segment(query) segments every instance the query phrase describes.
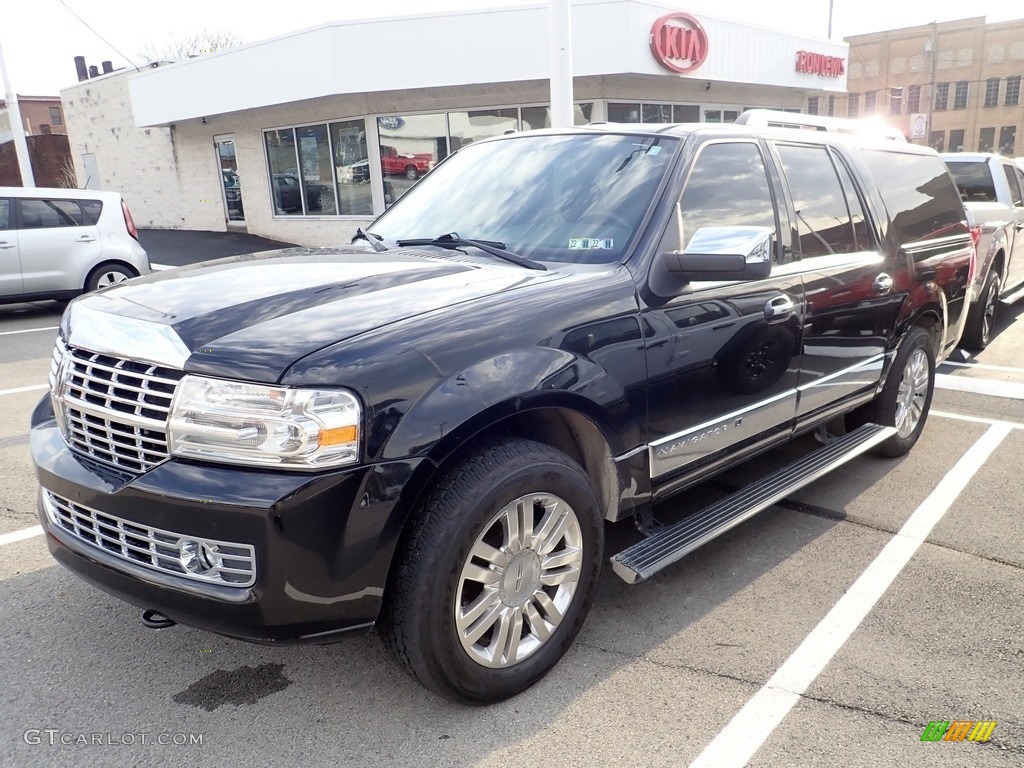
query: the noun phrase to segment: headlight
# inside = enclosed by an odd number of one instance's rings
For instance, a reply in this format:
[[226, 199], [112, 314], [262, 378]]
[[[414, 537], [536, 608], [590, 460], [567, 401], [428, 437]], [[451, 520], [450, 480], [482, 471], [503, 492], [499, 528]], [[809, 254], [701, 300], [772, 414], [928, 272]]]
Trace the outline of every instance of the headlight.
[[334, 389], [301, 389], [227, 381], [187, 375], [180, 382], [172, 405], [168, 436], [170, 453], [175, 456], [253, 466], [273, 466], [290, 469], [311, 470], [346, 465], [357, 461], [361, 412], [358, 400], [350, 392]]

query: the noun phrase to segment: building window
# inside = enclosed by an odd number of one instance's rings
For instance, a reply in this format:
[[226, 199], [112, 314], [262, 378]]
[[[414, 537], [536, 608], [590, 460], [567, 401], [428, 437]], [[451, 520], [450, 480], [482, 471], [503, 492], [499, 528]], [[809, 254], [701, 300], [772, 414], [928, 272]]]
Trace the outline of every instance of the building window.
[[[551, 127], [550, 110], [549, 106], [533, 106], [520, 108], [520, 118], [521, 130], [526, 131]], [[578, 103], [573, 105], [574, 126], [587, 125], [591, 119], [593, 103]]]
[[491, 109], [448, 113], [449, 136], [452, 152], [475, 141], [494, 136], [517, 132], [519, 128], [517, 107], [506, 109]]
[[362, 215], [368, 216], [373, 214], [372, 194], [370, 186], [369, 159], [364, 119], [330, 123], [329, 128], [336, 175], [337, 214]]
[[293, 128], [269, 131], [265, 132], [265, 141], [271, 177], [271, 198], [275, 215], [302, 215], [301, 187], [298, 176], [298, 162]]
[[819, 97], [809, 97], [807, 105], [807, 113], [810, 115], [819, 115]]
[[50, 124], [40, 124], [39, 127], [40, 133], [43, 135], [51, 135], [52, 131]]
[[[419, 177], [447, 156], [449, 151], [449, 122], [445, 113], [378, 117], [377, 121], [379, 137], [378, 153], [384, 185], [385, 205], [389, 205], [403, 195]], [[459, 138], [469, 144], [473, 138], [468, 113], [462, 112], [459, 118], [453, 119], [467, 135]], [[506, 131], [512, 123], [507, 117], [499, 120], [487, 120], [492, 124], [500, 122]], [[547, 118], [546, 114], [533, 116], [535, 123]]]
[[835, 103], [836, 99], [835, 96], [829, 95], [827, 101], [827, 116], [834, 116], [835, 112]]
[[921, 93], [921, 85], [914, 85], [909, 87], [908, 91], [907, 106], [907, 110], [908, 114], [920, 113]]
[[668, 104], [643, 104], [641, 111], [642, 123], [672, 123], [672, 105]]
[[618, 123], [640, 123], [640, 103], [621, 103], [611, 102], [607, 104], [608, 118], [609, 122]]
[[998, 105], [999, 97], [999, 90], [1000, 78], [990, 78], [986, 80], [984, 102], [984, 107], [994, 107]]
[[706, 109], [704, 112], [704, 122], [709, 123], [734, 123], [739, 115], [739, 110], [718, 110], [720, 109], [710, 110]]
[[980, 152], [990, 152], [993, 150], [994, 142], [995, 128], [993, 127], [980, 128], [978, 150]]
[[967, 108], [968, 101], [969, 85], [969, 81], [956, 81], [953, 102], [953, 110], [963, 110]]
[[945, 131], [932, 131], [929, 140], [929, 146], [938, 152], [943, 152], [945, 144]]
[[847, 116], [852, 118], [859, 116], [860, 97], [860, 93], [850, 93], [847, 97]]
[[51, 125], [62, 125], [62, 116], [60, 108], [56, 107], [50, 107], [49, 110], [50, 117], [50, 121]]
[[1004, 126], [1000, 128], [999, 141], [999, 152], [1004, 155], [1011, 157], [1015, 155], [1015, 142], [1016, 126]]
[[1019, 104], [1020, 94], [1021, 76], [1012, 76], [1007, 78], [1004, 100], [1005, 106], [1015, 106]]
[[872, 115], [876, 110], [876, 105], [877, 93], [873, 91], [865, 94], [865, 108], [864, 110], [866, 115]]
[[948, 151], [953, 152], [962, 152], [964, 149], [965, 130], [961, 129], [956, 130], [951, 130], [949, 134], [949, 146]]
[[897, 115], [901, 114], [902, 108], [902, 96], [903, 88], [889, 88], [889, 113], [892, 115]]
[[673, 120], [677, 123], [696, 123], [700, 121], [700, 107], [697, 105], [680, 105], [678, 104], [673, 106]]
[[948, 109], [949, 88], [950, 84], [947, 82], [941, 82], [936, 84], [935, 90], [934, 109], [936, 111], [944, 111]]

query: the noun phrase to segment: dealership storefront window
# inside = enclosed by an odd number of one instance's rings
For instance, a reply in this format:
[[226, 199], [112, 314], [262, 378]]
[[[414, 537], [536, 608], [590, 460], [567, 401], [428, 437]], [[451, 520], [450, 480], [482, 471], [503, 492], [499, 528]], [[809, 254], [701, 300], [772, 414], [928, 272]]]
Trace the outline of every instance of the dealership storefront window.
[[264, 135], [270, 172], [271, 196], [274, 214], [279, 216], [372, 215], [364, 120], [343, 121], [264, 131]]

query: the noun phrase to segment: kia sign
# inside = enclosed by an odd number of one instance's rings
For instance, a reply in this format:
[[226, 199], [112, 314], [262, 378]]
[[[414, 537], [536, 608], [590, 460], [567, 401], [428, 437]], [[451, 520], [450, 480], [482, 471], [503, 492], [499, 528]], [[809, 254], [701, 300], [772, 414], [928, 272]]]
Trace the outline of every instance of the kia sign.
[[652, 26], [650, 36], [650, 45], [653, 56], [664, 67], [672, 71], [685, 74], [697, 70], [705, 61], [708, 51], [708, 40], [706, 32], [697, 20], [688, 14], [676, 12], [665, 15], [657, 19]]
[[831, 77], [839, 77], [845, 74], [845, 62], [843, 58], [805, 51], [797, 51], [796, 72], [800, 73], [815, 74]]

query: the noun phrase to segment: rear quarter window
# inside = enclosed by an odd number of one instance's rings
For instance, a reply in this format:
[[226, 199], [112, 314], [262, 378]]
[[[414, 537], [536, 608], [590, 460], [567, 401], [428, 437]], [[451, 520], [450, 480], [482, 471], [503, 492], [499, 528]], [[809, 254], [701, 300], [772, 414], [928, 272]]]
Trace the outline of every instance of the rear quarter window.
[[98, 224], [104, 203], [98, 200], [81, 200], [80, 204], [85, 216], [87, 222], [93, 225]]
[[938, 156], [920, 155], [880, 150], [863, 150], [863, 157], [874, 178], [900, 243], [907, 244], [966, 232], [966, 216], [961, 199], [946, 166]]

